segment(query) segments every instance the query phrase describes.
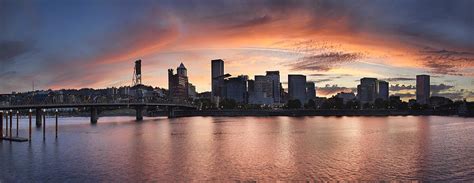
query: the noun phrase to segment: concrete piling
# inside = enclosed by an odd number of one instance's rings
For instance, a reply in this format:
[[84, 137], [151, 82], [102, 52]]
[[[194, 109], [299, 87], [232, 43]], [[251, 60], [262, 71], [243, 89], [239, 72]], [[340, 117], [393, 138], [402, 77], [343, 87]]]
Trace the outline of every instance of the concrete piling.
[[30, 108], [29, 113], [29, 141], [31, 142], [32, 137], [31, 139], [32, 134], [31, 136], [32, 132], [32, 111]]

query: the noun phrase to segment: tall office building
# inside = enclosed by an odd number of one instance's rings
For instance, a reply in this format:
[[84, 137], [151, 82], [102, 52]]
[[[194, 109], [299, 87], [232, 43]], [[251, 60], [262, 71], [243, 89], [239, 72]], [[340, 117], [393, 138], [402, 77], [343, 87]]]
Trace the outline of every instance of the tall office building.
[[171, 100], [176, 101], [183, 101], [187, 99], [188, 99], [188, 83], [187, 70], [182, 62], [179, 67], [177, 69], [177, 73], [175, 74], [173, 73], [173, 69], [168, 69], [168, 87], [169, 93], [168, 93]]
[[427, 104], [429, 103], [430, 93], [430, 76], [428, 75], [417, 75], [416, 78], [416, 99], [417, 103], [422, 104]]
[[241, 75], [241, 76], [230, 78], [225, 80], [225, 84], [226, 90], [225, 88], [226, 93], [225, 98], [234, 100], [235, 101], [239, 103], [246, 103], [247, 101], [247, 84], [248, 76]]
[[288, 75], [288, 89], [289, 99], [293, 100], [297, 99], [302, 103], [304, 103], [306, 100], [306, 76], [304, 75]]
[[253, 92], [250, 92], [250, 89], [249, 92], [249, 103], [254, 104], [272, 104], [274, 103], [273, 94], [273, 83], [271, 78], [266, 76], [259, 75], [255, 75], [257, 76], [254, 76], [253, 87]]
[[247, 81], [248, 85], [248, 92], [251, 93], [249, 92], [254, 92], [255, 91], [254, 88], [255, 88], [254, 85], [255, 87], [254, 80], [250, 80], [250, 79]]
[[360, 81], [360, 85], [357, 86], [357, 97], [361, 103], [373, 103], [378, 96], [378, 83], [376, 78], [362, 78]]
[[385, 81], [378, 81], [378, 98], [380, 98], [385, 101], [387, 101], [389, 98], [389, 83]]
[[273, 98], [273, 84], [271, 78], [267, 77], [268, 76], [256, 75], [254, 78], [254, 88], [255, 92], [260, 92], [264, 93], [265, 97], [272, 98]]
[[281, 101], [280, 84], [280, 78], [279, 71], [267, 71], [266, 73], [266, 77], [267, 77], [271, 80], [272, 84], [272, 89], [273, 91], [272, 96], [274, 100], [275, 103], [280, 103]]
[[188, 96], [193, 99], [196, 99], [197, 97], [196, 87], [192, 84], [188, 82]]
[[313, 99], [313, 101], [316, 97], [316, 93], [315, 84], [314, 82], [307, 82], [306, 85], [306, 101], [310, 101], [308, 100]]
[[212, 82], [211, 95], [214, 97], [218, 97], [216, 96], [222, 97], [223, 93], [222, 90], [224, 86], [224, 61], [221, 59], [211, 60], [211, 84]]

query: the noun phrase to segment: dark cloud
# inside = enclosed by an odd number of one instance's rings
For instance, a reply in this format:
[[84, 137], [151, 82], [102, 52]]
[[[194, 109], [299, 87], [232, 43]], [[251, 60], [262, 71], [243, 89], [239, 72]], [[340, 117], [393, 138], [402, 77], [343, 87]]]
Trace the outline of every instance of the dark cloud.
[[[245, 28], [233, 33], [246, 36], [253, 31], [277, 21], [289, 20], [291, 18], [304, 18], [305, 23], [296, 28], [297, 21], [273, 28], [292, 38], [294, 34], [313, 36], [321, 30], [328, 32], [342, 32], [346, 35], [373, 35], [381, 38], [388, 43], [392, 41], [406, 43], [420, 47], [435, 45], [443, 45], [442, 49], [427, 49], [420, 52], [420, 58], [426, 67], [431, 68], [433, 73], [459, 75], [473, 74], [459, 71], [467, 67], [473, 67], [472, 50], [474, 50], [474, 29], [472, 9], [474, 0], [458, 0], [454, 1], [436, 0], [362, 1], [342, 0], [338, 1], [328, 0], [302, 0], [298, 1], [286, 0], [212, 1], [118, 1], [113, 4], [99, 1], [79, 2], [32, 3], [15, 1], [0, 1], [0, 62], [9, 61], [31, 51], [31, 44], [18, 41], [30, 37], [38, 41], [34, 48], [41, 48], [44, 52], [24, 60], [35, 62], [31, 69], [23, 71], [17, 70], [24, 75], [34, 73], [43, 77], [45, 83], [60, 84], [82, 83], [86, 85], [117, 78], [118, 74], [113, 77], [103, 77], [104, 73], [113, 71], [99, 68], [92, 63], [104, 60], [132, 60], [126, 54], [139, 53], [137, 57], [144, 55], [147, 50], [154, 50], [161, 45], [170, 42], [181, 45], [180, 41], [205, 35], [213, 35], [228, 31], [216, 28], [228, 28], [230, 32], [237, 28]], [[292, 46], [298, 52], [307, 55], [290, 64], [291, 70], [308, 70], [327, 71], [341, 64], [348, 63], [363, 58], [364, 54], [341, 51], [340, 45], [309, 40]], [[54, 32], [49, 30], [61, 30], [54, 34], [44, 34]], [[12, 89], [1, 84], [3, 90]], [[2, 40], [15, 40], [6, 43]], [[115, 71], [125, 68], [119, 67]]]
[[415, 78], [399, 77], [394, 77], [396, 78], [391, 78], [381, 79], [389, 82], [405, 81], [412, 81], [416, 80]]
[[[467, 67], [474, 67], [474, 53], [466, 52], [461, 52], [446, 50], [435, 50], [430, 48], [426, 48], [426, 49], [420, 52], [420, 59], [426, 67], [430, 68], [432, 73], [438, 74], [457, 75], [466, 75], [460, 70]], [[472, 74], [471, 72], [466, 74]]]
[[311, 81], [317, 83], [319, 83], [332, 81], [334, 80], [327, 78], [326, 79], [322, 79], [310, 80]]
[[310, 74], [307, 76], [327, 76], [327, 74]]
[[334, 85], [330, 85], [328, 84], [324, 87], [318, 87], [317, 90], [317, 94], [320, 95], [327, 96], [334, 95], [340, 92], [355, 92], [356, 88], [340, 87], [342, 86]]
[[[29, 58], [42, 64], [35, 66], [36, 73], [22, 73], [29, 76], [40, 75], [39, 79], [44, 81], [40, 84], [45, 88], [61, 86], [68, 87], [87, 87], [92, 86], [115, 74], [116, 78], [125, 73], [115, 72], [123, 69], [124, 64], [119, 63], [125, 60], [130, 60], [130, 62], [145, 55], [149, 50], [153, 50], [175, 38], [177, 34], [176, 26], [170, 20], [166, 20], [167, 17], [163, 14], [151, 12], [144, 12], [139, 16], [123, 20], [120, 25], [107, 27], [106, 33], [100, 34], [88, 35], [86, 39], [76, 42], [65, 41], [60, 44], [65, 48], [50, 47], [46, 46], [41, 48], [43, 52], [48, 52], [47, 56], [42, 55], [37, 58]], [[7, 44], [9, 50], [18, 50], [17, 55], [27, 53], [29, 47], [22, 42]], [[161, 22], [157, 23], [150, 23], [149, 19], [155, 19], [162, 18]], [[76, 44], [83, 44], [88, 45], [75, 48]], [[43, 41], [39, 41], [38, 44], [49, 45]], [[57, 39], [56, 35], [51, 35], [50, 39]], [[0, 43], [0, 53], [5, 52], [2, 48]], [[76, 36], [85, 36], [79, 32]], [[19, 88], [19, 86], [11, 88], [11, 90]], [[140, 51], [142, 54], [135, 54]], [[83, 50], [88, 50], [82, 54]]]
[[4, 78], [11, 77], [17, 74], [17, 71], [7, 71], [5, 72], [0, 72], [0, 78]]
[[[430, 89], [433, 94], [438, 93], [454, 88], [454, 86], [450, 85], [442, 84], [438, 84], [440, 85], [430, 85]], [[389, 91], [393, 91], [410, 90], [416, 90], [416, 86], [414, 85], [403, 85], [397, 84], [395, 85], [391, 85], [389, 89], [391, 90]]]
[[452, 100], [459, 100], [463, 99], [464, 94], [463, 92], [455, 91], [455, 92], [439, 93], [431, 95], [433, 96], [437, 96], [444, 97], [448, 98]]
[[462, 89], [460, 90], [456, 90], [447, 92], [439, 93], [433, 93], [432, 96], [439, 96], [449, 98], [452, 100], [462, 100], [466, 98], [474, 98], [474, 92]]
[[397, 84], [395, 85], [391, 85], [389, 89], [390, 91], [394, 91], [409, 90], [415, 90], [416, 88], [416, 86], [410, 85], [401, 85]]
[[345, 63], [349, 63], [357, 60], [358, 59], [363, 58], [362, 54], [360, 53], [354, 53], [332, 52], [328, 52], [330, 53], [316, 54], [317, 55], [306, 56], [299, 59], [295, 62], [290, 64], [287, 64], [289, 65], [291, 70], [297, 71], [306, 70], [327, 71], [336, 66]]
[[474, 30], [474, 26], [472, 23], [472, 7], [474, 7], [474, 1], [470, 0], [449, 1], [437, 0], [424, 0], [412, 1], [408, 0], [392, 1], [366, 1], [366, 3], [355, 3], [350, 0], [335, 1], [327, 0], [314, 2], [315, 6], [314, 16], [329, 18], [336, 21], [342, 19], [350, 23], [350, 31], [355, 32], [370, 32], [374, 34], [385, 35], [393, 35], [398, 39], [409, 43], [418, 42], [429, 43], [435, 43], [442, 45], [455, 47], [474, 48], [474, 38], [471, 34]]
[[21, 55], [26, 53], [32, 50], [32, 46], [31, 43], [20, 41], [14, 41], [2, 40], [4, 41], [0, 41], [0, 63], [3, 63], [11, 61], [14, 58]]
[[435, 95], [433, 94], [437, 94], [444, 91], [454, 88], [454, 86], [450, 85], [442, 84], [438, 84], [440, 85], [430, 85], [430, 89], [432, 94]]
[[350, 77], [354, 75], [348, 74], [340, 74], [336, 75], [332, 74], [324, 74], [317, 73], [313, 74], [310, 74], [306, 76], [322, 77], [329, 77], [335, 79], [345, 77]]
[[268, 15], [263, 15], [265, 16], [257, 17], [253, 18], [247, 21], [230, 26], [229, 28], [245, 28], [257, 26], [269, 23], [273, 21], [275, 21]]

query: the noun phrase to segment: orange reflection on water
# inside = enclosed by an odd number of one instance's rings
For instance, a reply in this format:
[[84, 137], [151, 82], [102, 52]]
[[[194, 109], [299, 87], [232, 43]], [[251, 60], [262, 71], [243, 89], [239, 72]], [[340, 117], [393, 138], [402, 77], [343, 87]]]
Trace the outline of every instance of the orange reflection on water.
[[[51, 180], [63, 180], [68, 177], [86, 177], [92, 181], [116, 180], [129, 182], [144, 181], [254, 181], [291, 181], [320, 180], [324, 181], [345, 180], [413, 180], [446, 181], [452, 180], [467, 181], [472, 179], [474, 159], [473, 152], [474, 123], [470, 118], [401, 116], [397, 117], [217, 117], [198, 117], [167, 119], [163, 118], [151, 119], [138, 123], [131, 118], [101, 118], [97, 126], [83, 125], [66, 125], [61, 128], [60, 139], [50, 146], [49, 141], [35, 145], [24, 150], [41, 154], [32, 158], [23, 158], [21, 153], [15, 155], [13, 148], [23, 146], [8, 146], [2, 143], [2, 156], [10, 156], [14, 159], [22, 159], [27, 160], [13, 166], [11, 161], [6, 162], [6, 167], [19, 167], [12, 176], [28, 175], [22, 179], [42, 175]], [[61, 167], [61, 169], [49, 169], [45, 167]], [[23, 172], [27, 170], [34, 171], [34, 174]], [[32, 170], [29, 166], [42, 167]]]

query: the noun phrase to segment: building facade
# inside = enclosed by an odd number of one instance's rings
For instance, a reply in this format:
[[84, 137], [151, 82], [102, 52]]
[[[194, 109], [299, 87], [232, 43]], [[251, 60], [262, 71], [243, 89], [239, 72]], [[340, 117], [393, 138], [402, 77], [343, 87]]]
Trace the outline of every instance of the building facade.
[[266, 77], [267, 77], [271, 80], [272, 84], [272, 98], [274, 99], [274, 103], [280, 103], [281, 101], [280, 84], [280, 75], [279, 71], [267, 71], [266, 73]]
[[268, 98], [273, 98], [273, 83], [271, 78], [266, 76], [258, 75], [257, 74], [254, 78], [254, 88], [255, 92], [260, 92], [264, 93], [264, 96]]
[[224, 61], [221, 59], [217, 59], [215, 60], [211, 60], [211, 82], [212, 86], [211, 91], [211, 95], [214, 97], [222, 97], [223, 94], [222, 89], [224, 86]]
[[313, 82], [306, 82], [306, 101], [309, 101], [310, 99], [314, 100], [316, 97], [316, 92], [315, 83]]
[[196, 87], [192, 84], [188, 82], [188, 94], [189, 98], [196, 99], [197, 97]]
[[365, 103], [373, 103], [378, 96], [378, 82], [376, 78], [363, 78], [361, 79], [360, 80], [360, 85], [357, 86], [357, 97], [362, 104]]
[[289, 98], [290, 100], [294, 100], [296, 99], [303, 103], [306, 101], [306, 76], [304, 75], [288, 75], [288, 90]]
[[249, 103], [254, 104], [272, 104], [274, 103], [273, 92], [273, 82], [271, 78], [266, 76], [260, 75], [256, 75], [254, 76], [253, 87], [253, 91], [249, 89]]
[[354, 93], [352, 92], [347, 93], [345, 92], [339, 92], [341, 93], [337, 93], [335, 96], [338, 98], [339, 98], [343, 99], [343, 103], [345, 104], [350, 101], [354, 100], [356, 97]]
[[241, 75], [241, 76], [230, 78], [225, 80], [226, 92], [225, 98], [234, 100], [235, 101], [242, 104], [247, 102], [247, 84], [248, 76]]
[[416, 102], [420, 104], [427, 104], [429, 103], [430, 93], [430, 76], [428, 75], [417, 75], [416, 78]]
[[389, 98], [389, 83], [385, 81], [379, 81], [378, 84], [378, 98], [380, 98], [385, 101], [387, 101]]
[[175, 74], [173, 73], [173, 69], [168, 69], [168, 95], [171, 100], [177, 102], [181, 102], [189, 98], [188, 92], [189, 88], [188, 87], [188, 83], [187, 70], [182, 62], [179, 67], [177, 69], [177, 73]]

